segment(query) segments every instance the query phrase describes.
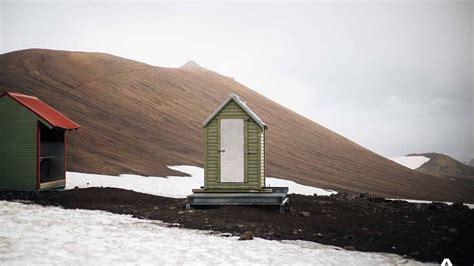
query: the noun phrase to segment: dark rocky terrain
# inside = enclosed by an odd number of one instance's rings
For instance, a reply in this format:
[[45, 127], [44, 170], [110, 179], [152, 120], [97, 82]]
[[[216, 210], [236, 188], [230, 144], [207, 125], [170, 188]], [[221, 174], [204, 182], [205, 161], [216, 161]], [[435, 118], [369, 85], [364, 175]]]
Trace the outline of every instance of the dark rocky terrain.
[[106, 54], [32, 49], [13, 52], [0, 55], [0, 93], [7, 90], [35, 95], [82, 126], [80, 130], [67, 133], [68, 153], [68, 171], [115, 175], [127, 173], [158, 176], [180, 175], [165, 166], [180, 164], [202, 166], [203, 154], [203, 137], [201, 124], [212, 111], [232, 92], [237, 93], [268, 124], [266, 152], [266, 175], [295, 181], [304, 184], [338, 191], [367, 192], [382, 197], [474, 202], [474, 181], [461, 179], [455, 182], [413, 171], [395, 163], [274, 102], [230, 78], [203, 68], [195, 63], [189, 63], [180, 68], [162, 68]]
[[439, 263], [445, 258], [450, 258], [453, 263], [470, 265], [474, 264], [474, 211], [461, 203], [456, 203], [450, 206], [443, 203], [422, 204], [387, 200], [363, 194], [356, 195], [343, 193], [330, 196], [307, 196], [290, 194], [290, 212], [280, 214], [278, 208], [235, 206], [185, 210], [185, 199], [168, 198], [139, 193], [127, 190], [108, 188], [71, 189], [63, 192], [56, 191], [42, 192], [40, 194], [15, 192], [0, 192], [0, 200], [26, 200], [46, 206], [59, 206], [69, 209], [80, 209], [103, 210], [119, 214], [128, 214], [144, 219], [162, 220], [170, 224], [178, 224], [182, 227], [228, 233], [249, 239], [253, 236], [269, 239], [284, 240], [304, 240], [342, 247], [349, 250], [367, 251], [392, 253], [422, 261]]

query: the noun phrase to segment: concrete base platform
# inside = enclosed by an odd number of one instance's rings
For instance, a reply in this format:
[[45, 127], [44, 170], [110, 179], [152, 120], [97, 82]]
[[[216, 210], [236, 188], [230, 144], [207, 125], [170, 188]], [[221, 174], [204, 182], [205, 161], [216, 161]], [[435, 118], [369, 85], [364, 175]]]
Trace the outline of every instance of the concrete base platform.
[[59, 189], [64, 189], [66, 185], [66, 181], [65, 179], [61, 179], [61, 180], [52, 181], [48, 182], [44, 182], [40, 183], [40, 191], [50, 190]]
[[280, 206], [280, 212], [285, 212], [288, 207], [289, 201], [287, 194], [289, 188], [283, 187], [276, 188], [265, 188], [264, 192], [206, 192], [205, 190], [197, 191], [187, 197], [188, 201], [185, 208], [189, 209], [193, 206], [208, 206], [231, 205], [265, 205]]

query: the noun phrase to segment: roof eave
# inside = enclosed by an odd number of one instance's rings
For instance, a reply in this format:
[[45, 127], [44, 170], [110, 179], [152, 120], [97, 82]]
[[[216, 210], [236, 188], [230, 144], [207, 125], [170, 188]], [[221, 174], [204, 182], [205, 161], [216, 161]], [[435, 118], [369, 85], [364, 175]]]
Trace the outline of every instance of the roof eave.
[[232, 99], [231, 97], [227, 97], [229, 98], [217, 108], [203, 123], [202, 126], [203, 128], [207, 126], [217, 115]]
[[[51, 108], [61, 115], [75, 125], [74, 127], [65, 127], [57, 126], [53, 123], [44, 117], [39, 114], [39, 113], [28, 106], [15, 97], [14, 93], [9, 91], [5, 91], [4, 93], [0, 95], [0, 97], [2, 97], [6, 95], [26, 108], [30, 111], [37, 116], [38, 120], [45, 124], [48, 128], [52, 129], [54, 127], [60, 128], [66, 130], [80, 129], [80, 126], [72, 120], [53, 108], [49, 107]], [[24, 94], [22, 95], [34, 98], [39, 101], [42, 102], [41, 100], [40, 100], [36, 97]], [[47, 104], [43, 102], [43, 105], [44, 104], [48, 106]]]
[[223, 103], [205, 120], [202, 125], [203, 128], [207, 126], [228, 103], [233, 100], [233, 101], [237, 103], [242, 110], [244, 110], [245, 113], [251, 117], [253, 121], [257, 123], [262, 129], [266, 129], [267, 127], [265, 123], [248, 107], [244, 104], [239, 96], [234, 93], [231, 93], [228, 97], [228, 99]]

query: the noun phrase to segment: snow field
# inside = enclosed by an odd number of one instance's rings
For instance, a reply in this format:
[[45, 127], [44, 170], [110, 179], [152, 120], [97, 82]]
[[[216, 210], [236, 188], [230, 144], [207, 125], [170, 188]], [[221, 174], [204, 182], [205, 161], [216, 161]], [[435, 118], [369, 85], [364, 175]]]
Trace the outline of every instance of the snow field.
[[[128, 189], [139, 192], [167, 197], [179, 198], [183, 198], [192, 193], [192, 189], [201, 187], [204, 183], [204, 170], [199, 167], [183, 165], [177, 166], [167, 166], [171, 169], [192, 175], [189, 177], [180, 176], [158, 177], [150, 177], [135, 175], [123, 174], [119, 176], [113, 176], [90, 174], [71, 172], [67, 172], [67, 180], [66, 189], [72, 189], [76, 187], [82, 188], [93, 187], [110, 187]], [[265, 179], [267, 186], [279, 187], [280, 186], [289, 187], [289, 193], [294, 193], [306, 195], [312, 195], [316, 193], [319, 195], [329, 195], [337, 192], [328, 190], [302, 185], [292, 181], [269, 177]]]
[[56, 207], [44, 207], [37, 205], [0, 201], [0, 265], [36, 265], [40, 264], [75, 265], [227, 265], [315, 265], [391, 265], [404, 264], [417, 265], [421, 263], [390, 254], [350, 251], [303, 241], [272, 241], [256, 238], [251, 241], [238, 241], [236, 237], [224, 237], [203, 231], [167, 227], [161, 222], [131, 218], [130, 216], [113, 214], [101, 211], [81, 210], [68, 210]]
[[[256, 238], [251, 241], [237, 241], [237, 237], [226, 237], [210, 232], [171, 227], [159, 221], [141, 220], [125, 215], [119, 215], [101, 211], [81, 210], [68, 210], [56, 207], [44, 207], [37, 205], [0, 201], [0, 264], [11, 265], [51, 264], [96, 265], [114, 264], [127, 265], [268, 265], [397, 265], [402, 264], [417, 265], [421, 263], [392, 254], [350, 251], [336, 247], [303, 241], [273, 241]], [[176, 198], [183, 198], [192, 193], [192, 189], [203, 185], [203, 169], [196, 166], [168, 166], [175, 170], [190, 174], [191, 177], [172, 176], [168, 177], [149, 177], [134, 175], [113, 176], [68, 172], [66, 189], [94, 187], [112, 187], [132, 190], [143, 193]], [[268, 186], [289, 186], [290, 193], [328, 195], [338, 192], [302, 185], [291, 181], [268, 177], [266, 181]]]

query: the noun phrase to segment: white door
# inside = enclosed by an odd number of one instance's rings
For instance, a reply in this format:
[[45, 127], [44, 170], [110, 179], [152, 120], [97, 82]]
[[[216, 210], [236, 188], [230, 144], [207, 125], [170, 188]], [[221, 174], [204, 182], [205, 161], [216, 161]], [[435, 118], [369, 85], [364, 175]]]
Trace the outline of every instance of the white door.
[[221, 182], [244, 182], [244, 119], [222, 119], [220, 122], [220, 170]]

